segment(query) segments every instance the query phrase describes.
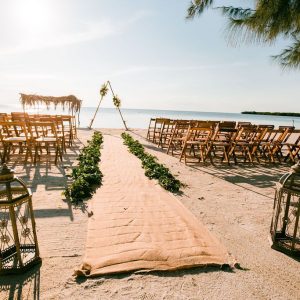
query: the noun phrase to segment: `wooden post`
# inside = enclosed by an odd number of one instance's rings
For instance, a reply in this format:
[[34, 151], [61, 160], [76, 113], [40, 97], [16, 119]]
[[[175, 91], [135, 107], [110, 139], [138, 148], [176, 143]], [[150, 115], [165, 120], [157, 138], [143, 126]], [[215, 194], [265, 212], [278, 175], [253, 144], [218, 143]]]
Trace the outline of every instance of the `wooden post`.
[[[124, 125], [126, 131], [128, 131], [128, 129], [125, 121], [122, 115], [121, 111], [119, 107], [116, 107], [119, 113]], [[110, 82], [109, 80], [107, 83], [109, 86], [113, 95], [114, 98], [115, 96], [115, 95]]]
[[[98, 104], [97, 108], [93, 117], [88, 128], [91, 129], [93, 123], [99, 109], [101, 103], [105, 95], [101, 95], [101, 98]], [[106, 86], [108, 85], [108, 81], [105, 85]]]

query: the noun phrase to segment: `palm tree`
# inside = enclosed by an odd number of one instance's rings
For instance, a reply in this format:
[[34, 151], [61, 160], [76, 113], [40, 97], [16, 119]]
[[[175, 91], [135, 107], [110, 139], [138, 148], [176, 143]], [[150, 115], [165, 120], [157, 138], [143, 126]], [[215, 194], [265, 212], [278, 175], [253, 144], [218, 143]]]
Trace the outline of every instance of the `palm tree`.
[[279, 37], [283, 37], [290, 40], [291, 44], [279, 54], [272, 57], [280, 63], [282, 67], [300, 68], [300, 0], [254, 0], [254, 9], [229, 6], [215, 7], [215, 0], [192, 0], [187, 11], [187, 19], [191, 19], [202, 14], [207, 8], [216, 8], [221, 10], [223, 14], [229, 19], [229, 36], [231, 40], [238, 42], [244, 42], [273, 43]]

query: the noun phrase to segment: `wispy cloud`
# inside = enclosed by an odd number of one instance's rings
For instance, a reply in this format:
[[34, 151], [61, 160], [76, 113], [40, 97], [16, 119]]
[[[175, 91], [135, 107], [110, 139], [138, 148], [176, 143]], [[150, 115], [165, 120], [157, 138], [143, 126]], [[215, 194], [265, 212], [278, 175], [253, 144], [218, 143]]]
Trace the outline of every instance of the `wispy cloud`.
[[122, 33], [126, 30], [131, 26], [139, 21], [144, 18], [152, 14], [150, 11], [139, 11], [131, 17], [127, 19], [118, 22], [108, 19], [104, 19], [99, 22], [81, 23], [81, 30], [74, 32], [54, 32], [51, 34], [43, 35], [36, 37], [36, 36], [28, 39], [24, 39], [19, 41], [13, 46], [4, 47], [0, 48], [0, 55], [8, 55], [26, 52], [34, 50], [40, 50], [48, 48], [53, 48], [66, 46], [76, 44], [98, 40]]
[[247, 62], [233, 62], [235, 63], [221, 64], [215, 64], [188, 66], [146, 66], [148, 65], [142, 66], [132, 66], [115, 72], [110, 75], [112, 77], [116, 77], [131, 74], [137, 73], [156, 72], [173, 72], [178, 71], [176, 72], [182, 71], [180, 72], [189, 71], [195, 71], [207, 69], [216, 69], [228, 67], [245, 67], [249, 65]]
[[0, 80], [13, 80], [11, 81], [17, 80], [15, 81], [24, 80], [43, 80], [47, 79], [48, 80], [57, 79], [59, 78], [55, 75], [50, 74], [32, 73], [22, 73], [16, 72], [18, 73], [0, 73]]

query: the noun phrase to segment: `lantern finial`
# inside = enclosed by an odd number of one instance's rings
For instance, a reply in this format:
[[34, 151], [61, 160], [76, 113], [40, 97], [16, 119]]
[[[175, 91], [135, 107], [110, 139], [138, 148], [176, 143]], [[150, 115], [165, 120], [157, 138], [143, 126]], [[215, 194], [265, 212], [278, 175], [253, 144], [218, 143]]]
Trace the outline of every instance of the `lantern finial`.
[[6, 164], [3, 164], [0, 172], [0, 181], [6, 181], [12, 179], [14, 176], [14, 171], [9, 168], [8, 168]]
[[297, 164], [293, 165], [291, 168], [293, 173], [300, 173], [300, 161], [298, 161]]

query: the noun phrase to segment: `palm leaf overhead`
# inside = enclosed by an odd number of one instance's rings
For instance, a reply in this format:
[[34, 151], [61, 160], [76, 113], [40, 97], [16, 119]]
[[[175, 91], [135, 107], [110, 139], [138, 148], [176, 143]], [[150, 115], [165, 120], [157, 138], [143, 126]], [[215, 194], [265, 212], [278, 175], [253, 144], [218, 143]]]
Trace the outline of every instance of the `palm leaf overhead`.
[[188, 11], [187, 18], [190, 19], [194, 18], [196, 15], [200, 15], [205, 9], [210, 7], [214, 4], [214, 0], [192, 0], [188, 9]]
[[281, 36], [291, 40], [291, 45], [285, 49], [280, 54], [273, 56], [283, 67], [300, 68], [300, 8], [300, 0], [255, 0], [255, 9], [236, 7], [232, 6], [214, 7], [214, 0], [195, 0], [191, 2], [187, 12], [187, 18], [191, 19], [202, 14], [207, 8], [216, 8], [221, 10], [223, 14], [229, 19], [229, 38], [236, 41], [247, 42], [271, 43]]

